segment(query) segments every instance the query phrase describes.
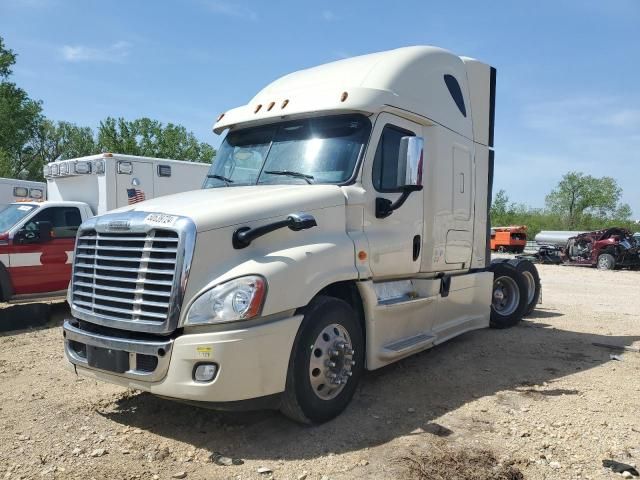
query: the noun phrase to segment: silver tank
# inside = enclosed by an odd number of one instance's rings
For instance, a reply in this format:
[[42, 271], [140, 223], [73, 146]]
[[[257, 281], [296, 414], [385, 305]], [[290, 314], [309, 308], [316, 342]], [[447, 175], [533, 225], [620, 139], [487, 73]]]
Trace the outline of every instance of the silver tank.
[[541, 231], [535, 236], [535, 240], [537, 244], [544, 244], [549, 245], [564, 246], [569, 238], [586, 232], [582, 231]]

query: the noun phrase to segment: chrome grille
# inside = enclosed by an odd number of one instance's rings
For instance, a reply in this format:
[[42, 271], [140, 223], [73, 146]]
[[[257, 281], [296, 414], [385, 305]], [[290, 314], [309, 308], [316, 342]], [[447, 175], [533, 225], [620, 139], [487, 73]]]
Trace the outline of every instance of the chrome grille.
[[150, 325], [161, 325], [168, 321], [170, 315], [174, 281], [178, 267], [180, 241], [178, 232], [169, 230], [153, 229], [143, 232], [109, 232], [103, 233], [91, 229], [81, 231], [77, 239], [74, 262], [72, 285], [72, 301], [74, 310], [92, 314], [104, 319]]

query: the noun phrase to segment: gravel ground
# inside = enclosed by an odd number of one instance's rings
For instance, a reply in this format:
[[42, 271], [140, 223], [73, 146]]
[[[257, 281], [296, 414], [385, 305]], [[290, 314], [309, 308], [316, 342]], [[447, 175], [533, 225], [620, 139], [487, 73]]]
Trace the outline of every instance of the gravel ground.
[[[64, 368], [60, 320], [66, 313], [63, 305], [53, 305], [54, 321], [36, 330], [0, 333], [0, 475], [5, 478], [216, 479], [339, 479], [406, 478], [407, 471], [401, 457], [425, 453], [438, 441], [461, 449], [472, 447], [492, 450], [501, 460], [514, 462], [527, 479], [594, 479], [623, 478], [602, 467], [602, 460], [611, 458], [631, 464], [640, 463], [640, 353], [611, 351], [591, 344], [597, 342], [640, 347], [640, 272], [603, 272], [588, 268], [540, 266], [544, 301], [530, 318], [508, 331], [485, 330], [468, 333], [448, 343], [366, 375], [349, 409], [336, 420], [317, 427], [302, 427], [273, 412], [221, 414], [78, 377]], [[209, 460], [214, 451], [239, 465], [219, 466]], [[620, 360], [609, 358], [615, 352]]]

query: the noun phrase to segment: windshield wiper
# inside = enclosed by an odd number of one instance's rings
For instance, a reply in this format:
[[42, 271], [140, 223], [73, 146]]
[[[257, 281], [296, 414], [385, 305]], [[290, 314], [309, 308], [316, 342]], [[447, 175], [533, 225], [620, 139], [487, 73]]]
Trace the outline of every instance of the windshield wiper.
[[209, 174], [208, 173], [207, 178], [211, 178], [219, 180], [224, 181], [227, 187], [229, 184], [230, 183], [234, 183], [234, 181], [224, 176], [216, 174]]
[[314, 176], [298, 172], [286, 170], [271, 170], [269, 171], [264, 171], [264, 173], [274, 175], [278, 175], [289, 176], [303, 179], [309, 184], [313, 184]]

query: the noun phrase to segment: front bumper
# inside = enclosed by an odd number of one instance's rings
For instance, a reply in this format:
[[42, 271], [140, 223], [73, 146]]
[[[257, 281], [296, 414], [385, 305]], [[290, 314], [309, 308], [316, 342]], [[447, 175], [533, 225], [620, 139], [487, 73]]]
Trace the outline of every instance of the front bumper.
[[[229, 330], [206, 333], [187, 333], [172, 339], [122, 338], [83, 330], [75, 320], [66, 320], [63, 327], [66, 357], [79, 374], [127, 387], [150, 392], [162, 396], [198, 402], [231, 402], [273, 395], [284, 391], [288, 366], [294, 340], [302, 319], [301, 314], [283, 319], [244, 328], [240, 324], [229, 325]], [[85, 350], [91, 346], [129, 353], [129, 367], [120, 374], [89, 366], [85, 353], [83, 358], [83, 344]], [[202, 363], [214, 363], [219, 367], [215, 378], [209, 382], [196, 382], [193, 377], [194, 367]]]

